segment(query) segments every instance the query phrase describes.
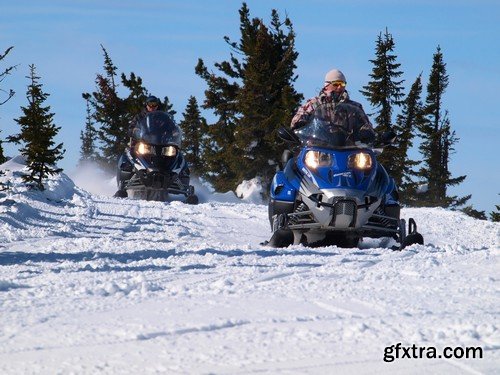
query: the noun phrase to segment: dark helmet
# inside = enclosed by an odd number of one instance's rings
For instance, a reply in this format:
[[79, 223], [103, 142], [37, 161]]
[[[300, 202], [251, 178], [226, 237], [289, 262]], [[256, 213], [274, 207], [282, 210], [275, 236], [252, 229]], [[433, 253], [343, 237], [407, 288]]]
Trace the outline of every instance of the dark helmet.
[[160, 101], [156, 96], [150, 95], [146, 100], [146, 105], [154, 105], [158, 106], [160, 105]]

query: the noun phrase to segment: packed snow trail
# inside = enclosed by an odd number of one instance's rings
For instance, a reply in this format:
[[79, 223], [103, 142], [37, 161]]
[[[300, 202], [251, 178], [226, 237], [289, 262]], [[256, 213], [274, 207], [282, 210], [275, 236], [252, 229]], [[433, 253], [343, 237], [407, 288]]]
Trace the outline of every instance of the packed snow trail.
[[[414, 217], [427, 245], [414, 245], [399, 253], [383, 247], [389, 241], [365, 239], [357, 249], [291, 247], [278, 250], [258, 245], [270, 236], [266, 206], [257, 204], [209, 202], [192, 207], [175, 201], [171, 203], [136, 201], [89, 194], [64, 176], [52, 179], [46, 192], [29, 192], [14, 183], [10, 191], [0, 196], [0, 374], [34, 373], [149, 373], [230, 374], [267, 373], [271, 374], [380, 373], [495, 373], [500, 367], [498, 316], [499, 297], [498, 284], [499, 224], [472, 219], [460, 213], [439, 209], [403, 209], [403, 217]], [[483, 359], [395, 359], [391, 362], [384, 361], [384, 348], [396, 345], [425, 347], [481, 347]]]

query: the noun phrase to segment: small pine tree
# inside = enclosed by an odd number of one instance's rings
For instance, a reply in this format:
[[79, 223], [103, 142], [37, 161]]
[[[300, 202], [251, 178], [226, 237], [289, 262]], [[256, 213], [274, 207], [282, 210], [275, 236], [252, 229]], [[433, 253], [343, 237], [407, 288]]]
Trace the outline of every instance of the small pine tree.
[[[369, 75], [372, 79], [360, 92], [365, 96], [376, 110], [375, 122], [377, 131], [381, 134], [392, 129], [392, 122], [393, 106], [399, 106], [402, 104], [403, 92], [403, 84], [404, 80], [397, 80], [404, 73], [399, 70], [401, 64], [396, 62], [397, 57], [394, 53], [395, 43], [393, 38], [386, 28], [384, 35], [380, 33], [377, 40], [375, 50], [376, 58], [370, 61], [373, 65], [372, 73]], [[397, 157], [402, 158], [401, 150], [396, 147], [388, 146], [378, 158], [387, 170], [390, 175], [400, 174], [403, 172], [396, 169], [392, 162], [393, 159]]]
[[496, 205], [496, 212], [494, 211], [490, 212], [490, 217], [491, 221], [495, 222], [499, 222], [500, 220], [500, 205]]
[[95, 128], [91, 110], [90, 105], [90, 99], [88, 95], [83, 95], [86, 100], [86, 117], [85, 130], [80, 132], [80, 138], [82, 142], [80, 154], [79, 164], [83, 164], [87, 162], [93, 162], [97, 160], [98, 156], [95, 150], [97, 133]]
[[[4, 155], [4, 153], [2, 143], [3, 143], [0, 139], [0, 164], [6, 163], [7, 159]], [[2, 172], [0, 170], [0, 176]]]
[[54, 113], [50, 113], [50, 106], [43, 107], [43, 104], [49, 95], [42, 90], [42, 86], [39, 82], [40, 77], [36, 75], [35, 65], [30, 65], [30, 75], [26, 77], [30, 80], [27, 92], [28, 107], [21, 107], [24, 115], [15, 120], [21, 127], [21, 131], [19, 134], [9, 137], [10, 141], [24, 144], [20, 151], [25, 157], [30, 174], [23, 176], [23, 180], [32, 186], [40, 190], [44, 190], [43, 180], [50, 175], [57, 174], [63, 170], [56, 167], [56, 162], [62, 159], [65, 151], [62, 143], [55, 146], [54, 138], [60, 129], [53, 124], [53, 119]]
[[174, 119], [174, 117], [177, 112], [173, 109], [173, 105], [174, 104], [170, 103], [168, 96], [165, 96], [162, 105], [160, 106], [160, 110], [167, 112], [171, 117], [173, 121]]
[[187, 106], [183, 115], [183, 119], [179, 124], [183, 132], [183, 150], [184, 156], [190, 167], [193, 171], [198, 174], [202, 173], [203, 162], [202, 155], [202, 136], [207, 130], [207, 124], [205, 119], [201, 116], [196, 97], [192, 96], [189, 99]]
[[448, 112], [442, 110], [442, 97], [448, 85], [448, 76], [446, 72], [446, 65], [443, 60], [443, 55], [439, 46], [433, 58], [433, 63], [427, 87], [427, 95], [425, 109], [425, 120], [419, 127], [422, 140], [419, 148], [423, 157], [423, 166], [418, 173], [419, 177], [427, 184], [428, 188], [419, 205], [428, 206], [455, 207], [463, 205], [470, 199], [470, 195], [460, 198], [447, 195], [447, 188], [461, 183], [467, 176], [461, 176], [453, 179], [449, 170], [450, 157], [458, 140], [455, 133], [451, 128]]
[[[6, 98], [0, 98], [0, 105], [4, 104], [14, 96], [15, 92], [11, 89], [7, 91], [0, 88], [0, 93], [6, 93]], [[17, 67], [15, 66], [11, 66], [4, 69], [0, 74], [0, 83], [4, 80], [7, 75], [11, 74], [11, 71]], [[4, 163], [6, 160], [4, 153], [2, 144], [2, 140], [0, 138], [0, 164]], [[5, 50], [3, 54], [0, 54], [0, 62], [11, 52], [11, 50], [15, 47], [11, 46]], [[0, 174], [2, 173], [0, 170]], [[1, 134], [1, 129], [0, 132]]]

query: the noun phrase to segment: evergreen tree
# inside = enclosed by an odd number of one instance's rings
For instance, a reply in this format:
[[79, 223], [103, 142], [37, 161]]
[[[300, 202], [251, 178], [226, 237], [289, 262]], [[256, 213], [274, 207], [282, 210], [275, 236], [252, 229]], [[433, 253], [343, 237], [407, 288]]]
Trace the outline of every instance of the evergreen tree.
[[183, 115], [183, 119], [179, 124], [183, 132], [183, 153], [186, 160], [190, 167], [195, 173], [200, 174], [203, 170], [203, 161], [201, 153], [202, 151], [202, 135], [207, 131], [207, 124], [205, 119], [201, 116], [196, 97], [192, 96], [189, 99], [187, 106]]
[[[6, 94], [6, 98], [0, 98], [0, 105], [2, 105], [12, 98], [15, 93], [12, 89], [6, 90], [0, 88], [0, 92]], [[17, 67], [18, 66], [11, 66], [6, 68], [2, 71], [0, 71], [0, 84], [5, 79], [7, 75], [11, 74], [11, 71]], [[12, 46], [5, 50], [3, 54], [0, 54], [0, 61], [2, 61], [11, 51], [14, 47]]]
[[160, 106], [160, 110], [167, 112], [171, 117], [173, 120], [174, 118], [174, 117], [177, 112], [173, 109], [173, 104], [170, 103], [168, 96], [165, 96], [164, 99], [163, 103]]
[[[397, 57], [394, 53], [395, 43], [393, 38], [386, 28], [384, 35], [380, 33], [376, 42], [375, 55], [375, 59], [369, 61], [374, 65], [370, 76], [372, 80], [360, 91], [368, 100], [376, 110], [375, 124], [378, 132], [381, 134], [392, 129], [392, 115], [394, 111], [393, 106], [399, 106], [402, 104], [403, 92], [403, 84], [404, 80], [397, 80], [404, 73], [399, 70], [401, 64], [396, 62]], [[401, 174], [402, 171], [396, 169], [392, 162], [395, 157], [401, 158], [400, 151], [397, 147], [392, 146], [388, 146], [378, 158], [391, 176], [395, 174]]]
[[[232, 161], [238, 152], [235, 146], [235, 139], [234, 134], [236, 126], [236, 116], [237, 112], [235, 102], [239, 86], [237, 82], [230, 82], [227, 78], [218, 76], [209, 72], [200, 58], [194, 71], [207, 82], [208, 88], [205, 92], [205, 100], [202, 107], [206, 109], [212, 109], [218, 118], [216, 122], [208, 127], [206, 135], [202, 140], [203, 158], [205, 167], [202, 176], [213, 185], [216, 190], [221, 191], [233, 190], [236, 185], [237, 178], [235, 170], [232, 166]], [[215, 64], [219, 69], [223, 69], [221, 64]]]
[[499, 222], [500, 220], [500, 205], [496, 205], [496, 212], [494, 211], [490, 212], [490, 217], [491, 221], [495, 222]]
[[129, 77], [122, 73], [121, 79], [123, 86], [129, 90], [129, 94], [127, 98], [124, 99], [124, 109], [125, 111], [123, 115], [126, 117], [126, 122], [129, 123], [137, 115], [144, 109], [145, 102], [148, 95], [147, 89], [143, 86], [141, 77], [137, 76], [132, 72]]
[[[103, 167], [110, 169], [114, 169], [116, 165], [116, 160], [126, 147], [129, 141], [128, 129], [135, 116], [142, 112], [145, 108], [145, 103], [146, 99], [149, 94], [147, 89], [143, 85], [142, 78], [132, 72], [128, 76], [123, 73], [120, 76], [123, 87], [127, 89], [129, 93], [127, 97], [121, 99], [118, 94], [118, 85], [116, 81], [118, 75], [116, 68], [105, 48], [101, 45], [104, 56], [104, 73], [96, 75], [96, 91], [91, 94], [87, 93], [82, 94], [83, 98], [89, 100], [92, 110], [92, 118], [98, 126], [97, 133], [98, 139], [102, 153], [97, 157]], [[166, 96], [165, 102], [160, 108], [160, 110], [166, 110], [172, 117], [175, 113]]]
[[80, 132], [80, 138], [82, 142], [80, 153], [79, 163], [82, 164], [86, 162], [93, 162], [97, 160], [96, 146], [96, 142], [97, 132], [95, 128], [92, 114], [90, 106], [90, 99], [88, 95], [83, 96], [86, 100], [86, 117], [85, 130]]
[[195, 72], [206, 80], [208, 87], [204, 108], [213, 110], [220, 119], [209, 127], [218, 155], [207, 155], [211, 168], [221, 167], [217, 162], [223, 165], [223, 174], [218, 174], [219, 170], [213, 168], [209, 172], [220, 178], [229, 179], [228, 186], [233, 190], [241, 180], [261, 176], [266, 185], [272, 177], [285, 146], [278, 141], [276, 134], [279, 127], [289, 123], [302, 97], [293, 87], [296, 77], [293, 72], [296, 67], [295, 62], [298, 54], [295, 50], [295, 35], [291, 21], [287, 18], [281, 22], [277, 10], [272, 10], [271, 24], [268, 28], [260, 18], [250, 19], [250, 11], [244, 2], [240, 10], [240, 40], [232, 43], [227, 36], [226, 41], [234, 52], [241, 57], [241, 61], [232, 52], [229, 60], [214, 65], [224, 76], [218, 76], [208, 71], [200, 59]]
[[443, 60], [443, 55], [439, 46], [433, 58], [433, 63], [427, 87], [427, 95], [425, 109], [425, 121], [420, 126], [419, 130], [421, 134], [422, 141], [419, 148], [423, 157], [424, 166], [419, 171], [419, 177], [423, 179], [427, 186], [424, 198], [419, 204], [426, 206], [457, 207], [463, 205], [470, 199], [470, 195], [464, 197], [448, 196], [447, 191], [448, 187], [460, 184], [467, 176], [452, 178], [449, 169], [450, 156], [458, 139], [455, 132], [451, 130], [450, 122], [447, 111], [443, 111], [442, 97], [448, 85], [448, 76], [446, 72], [446, 65]]
[[[7, 158], [5, 157], [2, 144], [3, 144], [3, 142], [0, 138], [0, 164], [2, 164], [7, 161]], [[2, 171], [0, 169], [0, 175], [2, 175]]]
[[104, 75], [98, 74], [96, 78], [96, 82], [97, 90], [91, 94], [85, 93], [81, 95], [88, 99], [93, 110], [93, 117], [96, 123], [100, 125], [97, 131], [98, 137], [101, 143], [100, 148], [102, 152], [99, 156], [100, 161], [105, 168], [114, 169], [116, 164], [117, 158], [126, 146], [128, 141], [128, 134], [127, 134], [130, 116], [127, 111], [127, 102], [119, 97], [117, 91], [117, 86], [115, 82], [117, 68], [113, 63], [105, 48], [101, 45], [104, 56]]
[[27, 92], [28, 107], [21, 107], [24, 115], [15, 120], [21, 127], [21, 131], [19, 134], [9, 137], [10, 141], [24, 144], [20, 151], [25, 157], [30, 174], [23, 176], [23, 180], [36, 188], [40, 190], [44, 190], [43, 180], [50, 175], [57, 174], [63, 170], [56, 167], [56, 162], [62, 159], [65, 151], [62, 143], [55, 146], [54, 138], [60, 129], [53, 124], [53, 119], [54, 113], [50, 113], [50, 106], [43, 106], [44, 101], [48, 98], [49, 94], [43, 92], [42, 86], [39, 82], [40, 77], [36, 75], [35, 66], [30, 64], [30, 75], [26, 77], [30, 80]]
[[[6, 98], [0, 98], [0, 105], [5, 104], [8, 100], [12, 98], [15, 93], [11, 88], [7, 91], [1, 88], [0, 89], [0, 93], [6, 93]], [[17, 67], [15, 66], [11, 66], [6, 68], [0, 72], [0, 84], [5, 79], [7, 75], [11, 74], [11, 71]], [[6, 160], [4, 153], [2, 144], [2, 140], [0, 138], [0, 164], [4, 163]], [[13, 45], [5, 50], [3, 54], [0, 54], [0, 62], [8, 55], [13, 48]], [[0, 170], [0, 174], [2, 173]], [[1, 128], [0, 131], [1, 134]]]
[[482, 220], [487, 220], [487, 218], [485, 212], [486, 211], [479, 211], [475, 209], [474, 209], [472, 205], [470, 205], [465, 207], [461, 210], [461, 211], [471, 217]]
[[[2, 146], [3, 142], [0, 138], [0, 164], [6, 163], [7, 159], [4, 154], [3, 145]], [[0, 169], [0, 176], [4, 174], [3, 173]], [[0, 132], [1, 134], [1, 129]]]
[[395, 143], [395, 146], [398, 152], [394, 153], [394, 157], [392, 160], [392, 175], [400, 192], [400, 202], [406, 204], [413, 205], [416, 199], [417, 183], [413, 180], [417, 173], [413, 169], [421, 162], [410, 159], [408, 153], [413, 145], [413, 138], [415, 137], [416, 129], [423, 124], [424, 118], [423, 105], [421, 99], [422, 88], [421, 79], [421, 75], [419, 75], [413, 84], [408, 95], [404, 101], [402, 112], [397, 117], [396, 123], [393, 128], [398, 136]]

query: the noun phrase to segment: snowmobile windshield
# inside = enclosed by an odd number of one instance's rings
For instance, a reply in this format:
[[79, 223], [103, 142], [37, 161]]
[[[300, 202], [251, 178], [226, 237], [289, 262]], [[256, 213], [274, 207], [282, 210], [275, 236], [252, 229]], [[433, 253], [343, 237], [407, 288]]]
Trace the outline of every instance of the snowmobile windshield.
[[319, 105], [316, 109], [310, 116], [305, 126], [302, 127], [295, 131], [303, 146], [314, 147], [318, 147], [332, 149], [358, 148], [355, 140], [354, 129], [360, 127], [359, 118], [359, 109], [353, 105], [345, 103], [334, 104], [330, 103]]
[[146, 114], [146, 116], [138, 120], [133, 131], [133, 136], [136, 140], [140, 140], [153, 145], [174, 145], [180, 148], [182, 133], [179, 127], [175, 125], [175, 124], [171, 118], [167, 113], [159, 111], [155, 111]]

